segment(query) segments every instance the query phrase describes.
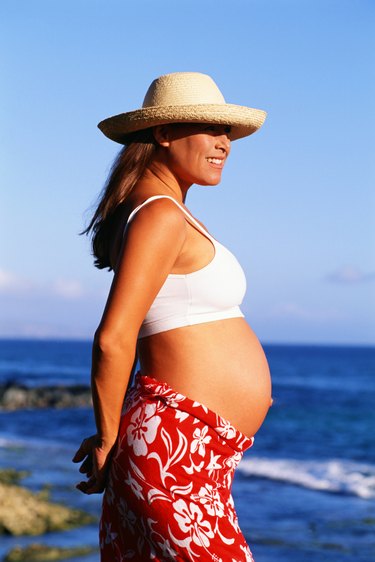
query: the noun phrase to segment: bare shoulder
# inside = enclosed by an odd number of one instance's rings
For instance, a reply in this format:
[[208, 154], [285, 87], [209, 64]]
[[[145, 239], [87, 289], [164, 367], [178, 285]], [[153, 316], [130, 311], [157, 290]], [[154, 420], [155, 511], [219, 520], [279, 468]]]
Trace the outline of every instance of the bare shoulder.
[[[144, 252], [146, 248], [142, 247], [145, 243], [150, 249], [152, 247], [158, 254], [163, 246], [173, 252], [175, 246], [179, 251], [185, 242], [187, 233], [186, 223], [183, 213], [174, 202], [169, 199], [164, 198], [151, 201], [138, 210], [132, 219], [130, 223], [126, 224], [126, 217], [130, 214], [130, 211], [126, 212], [121, 229], [119, 229], [113, 245], [112, 257], [111, 261], [115, 272], [118, 268], [119, 260], [124, 253], [124, 250], [132, 247], [138, 251]], [[141, 201], [134, 200], [128, 207], [135, 209]]]
[[186, 233], [186, 220], [183, 212], [170, 198], [160, 198], [149, 202], [137, 211], [128, 226], [128, 230], [159, 230], [159, 231], [167, 229], [172, 233], [179, 234]]
[[141, 258], [142, 266], [151, 276], [151, 271], [156, 279], [159, 273], [166, 276], [170, 271], [185, 243], [187, 235], [186, 223], [183, 213], [173, 201], [166, 199], [159, 199], [150, 202], [138, 210], [128, 225], [116, 263], [115, 271], [125, 270], [129, 271], [137, 265]]

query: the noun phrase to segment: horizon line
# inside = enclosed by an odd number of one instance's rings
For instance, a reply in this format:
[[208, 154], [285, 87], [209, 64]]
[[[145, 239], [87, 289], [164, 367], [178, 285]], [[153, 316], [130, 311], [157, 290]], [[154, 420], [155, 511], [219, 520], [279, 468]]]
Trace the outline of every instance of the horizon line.
[[[267, 346], [288, 346], [331, 347], [352, 347], [371, 348], [375, 348], [375, 342], [372, 343], [368, 342], [364, 343], [352, 342], [331, 342], [323, 341], [325, 342], [307, 341], [289, 341], [271, 340], [269, 341], [261, 341], [261, 344]], [[56, 342], [54, 343], [73, 342], [92, 343], [93, 338], [83, 337], [57, 337], [19, 336], [0, 336], [0, 342], [12, 341], [37, 342]]]

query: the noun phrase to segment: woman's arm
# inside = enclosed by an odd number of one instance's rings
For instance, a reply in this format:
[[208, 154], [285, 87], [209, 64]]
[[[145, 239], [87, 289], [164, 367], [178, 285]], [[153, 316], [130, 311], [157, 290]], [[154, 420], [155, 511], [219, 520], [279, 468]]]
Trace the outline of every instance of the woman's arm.
[[79, 489], [87, 493], [102, 491], [109, 457], [117, 438], [122, 406], [135, 356], [137, 337], [142, 321], [172, 268], [181, 250], [186, 238], [186, 223], [183, 215], [174, 204], [166, 199], [154, 201], [143, 208], [136, 216], [129, 227], [121, 251], [112, 285], [101, 321], [95, 334], [93, 346], [91, 383], [97, 434], [83, 441], [73, 460], [78, 463], [87, 457], [80, 470], [88, 476], [89, 480], [78, 485]]

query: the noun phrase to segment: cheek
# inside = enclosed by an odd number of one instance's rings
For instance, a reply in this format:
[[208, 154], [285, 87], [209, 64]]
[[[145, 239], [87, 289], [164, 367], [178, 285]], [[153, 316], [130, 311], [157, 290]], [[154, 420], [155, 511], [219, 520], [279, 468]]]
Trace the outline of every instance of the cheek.
[[[199, 138], [197, 134], [195, 137], [180, 139], [172, 143], [169, 150], [169, 164], [174, 171], [180, 178], [193, 183], [197, 183], [197, 181], [208, 182], [215, 180], [216, 184], [219, 180], [220, 174], [210, 168], [207, 159], [208, 156], [213, 153], [213, 149], [211, 139]], [[212, 174], [216, 178], [211, 178]], [[218, 180], [216, 177], [218, 174]]]
[[204, 155], [198, 150], [194, 147], [188, 146], [190, 145], [185, 146], [177, 147], [170, 152], [171, 159], [172, 165], [180, 170], [184, 170], [187, 172], [193, 172], [204, 165], [205, 161]]

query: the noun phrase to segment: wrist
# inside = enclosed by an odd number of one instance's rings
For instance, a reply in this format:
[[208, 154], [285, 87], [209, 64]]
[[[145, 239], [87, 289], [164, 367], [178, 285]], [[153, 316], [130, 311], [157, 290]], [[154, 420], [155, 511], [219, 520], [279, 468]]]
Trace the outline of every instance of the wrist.
[[96, 447], [104, 451], [109, 451], [112, 449], [116, 442], [117, 438], [117, 436], [113, 437], [105, 436], [98, 433], [97, 436], [96, 443]]

